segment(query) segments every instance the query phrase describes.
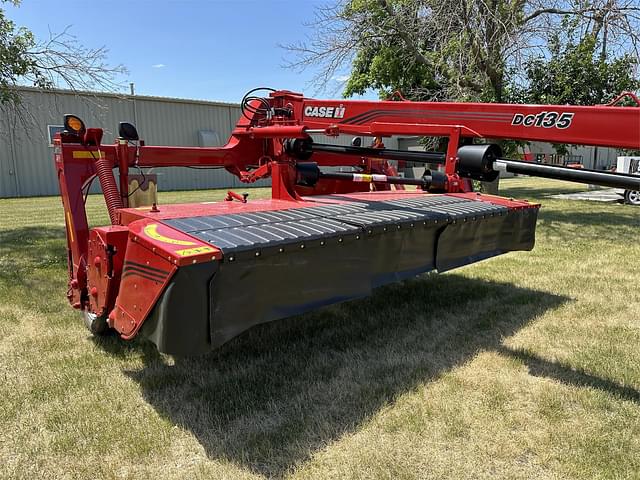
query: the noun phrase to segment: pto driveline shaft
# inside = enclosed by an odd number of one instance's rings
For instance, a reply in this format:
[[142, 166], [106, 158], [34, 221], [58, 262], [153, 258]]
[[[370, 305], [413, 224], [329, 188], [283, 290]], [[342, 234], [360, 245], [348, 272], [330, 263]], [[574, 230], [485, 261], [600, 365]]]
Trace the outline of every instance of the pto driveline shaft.
[[424, 189], [428, 189], [432, 182], [431, 176], [425, 176], [419, 179], [414, 179], [395, 176], [389, 176], [381, 174], [364, 174], [356, 173], [334, 172], [320, 172], [319, 178], [323, 179], [346, 180], [346, 181], [370, 183], [382, 183], [406, 185], [414, 185], [423, 187]]
[[365, 157], [381, 158], [395, 160], [407, 161], [419, 163], [444, 163], [446, 159], [445, 153], [396, 150], [384, 148], [373, 148], [350, 146], [345, 146], [313, 143], [308, 147], [307, 151], [354, 155]]
[[633, 190], [640, 190], [640, 176], [625, 174], [592, 170], [588, 169], [579, 169], [567, 167], [534, 163], [508, 159], [499, 158], [494, 161], [494, 169], [499, 170], [503, 169], [511, 173], [524, 174], [533, 176], [602, 186], [606, 187]]
[[296, 165], [296, 184], [301, 186], [314, 187], [319, 180], [338, 180], [354, 182], [375, 183], [382, 183], [402, 185], [413, 185], [418, 186], [425, 190], [436, 192], [446, 191], [448, 179], [447, 175], [443, 172], [426, 170], [424, 174], [421, 178], [409, 178], [379, 174], [372, 174], [352, 172], [331, 172], [321, 171], [316, 162], [298, 162]]

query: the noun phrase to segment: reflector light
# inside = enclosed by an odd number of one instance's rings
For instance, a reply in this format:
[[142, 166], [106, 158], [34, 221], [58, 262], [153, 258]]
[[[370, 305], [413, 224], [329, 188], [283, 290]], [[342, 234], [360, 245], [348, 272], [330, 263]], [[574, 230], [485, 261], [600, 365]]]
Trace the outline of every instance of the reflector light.
[[73, 133], [79, 134], [85, 131], [85, 126], [82, 120], [78, 117], [74, 115], [65, 115], [64, 120], [64, 124], [65, 128], [68, 132]]

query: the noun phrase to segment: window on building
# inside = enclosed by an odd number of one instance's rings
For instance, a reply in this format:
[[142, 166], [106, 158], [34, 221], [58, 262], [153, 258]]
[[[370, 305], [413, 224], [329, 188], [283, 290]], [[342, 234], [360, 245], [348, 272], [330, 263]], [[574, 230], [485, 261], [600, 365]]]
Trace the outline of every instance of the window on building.
[[47, 126], [48, 132], [48, 136], [49, 146], [53, 147], [53, 139], [56, 133], [60, 132], [64, 130], [64, 126], [60, 125], [49, 125]]
[[199, 130], [198, 135], [199, 147], [210, 147], [221, 146], [220, 138], [217, 132], [212, 130]]

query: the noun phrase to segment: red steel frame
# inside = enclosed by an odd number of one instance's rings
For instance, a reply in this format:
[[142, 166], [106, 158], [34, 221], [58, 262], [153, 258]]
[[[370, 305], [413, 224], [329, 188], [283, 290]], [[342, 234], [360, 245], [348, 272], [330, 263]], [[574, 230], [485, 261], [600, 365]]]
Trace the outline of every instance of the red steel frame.
[[[456, 175], [457, 150], [463, 139], [476, 138], [525, 140], [640, 149], [640, 107], [598, 106], [559, 106], [391, 101], [316, 100], [285, 90], [271, 93], [268, 101], [276, 114], [269, 116], [250, 115], [241, 117], [227, 144], [219, 148], [148, 146], [133, 147], [121, 140], [114, 145], [100, 145], [101, 131], [95, 128], [87, 130], [98, 144], [87, 146], [65, 134], [54, 139], [56, 163], [66, 222], [69, 259], [69, 299], [74, 307], [105, 314], [113, 308], [117, 291], [130, 292], [118, 297], [118, 304], [124, 305], [132, 293], [125, 287], [120, 288], [123, 258], [105, 251], [107, 245], [131, 252], [134, 248], [140, 263], [154, 272], [167, 272], [163, 278], [147, 275], [143, 298], [134, 300], [136, 313], [116, 306], [111, 315], [111, 324], [126, 338], [133, 336], [169, 278], [180, 264], [221, 258], [221, 252], [186, 235], [182, 240], [194, 246], [187, 259], [176, 255], [179, 249], [140, 234], [152, 221], [140, 217], [131, 209], [118, 209], [108, 204], [113, 226], [89, 231], [82, 190], [97, 175], [96, 160], [103, 159], [110, 168], [119, 167], [119, 192], [127, 192], [129, 167], [208, 166], [223, 167], [247, 184], [270, 176], [272, 180], [272, 197], [275, 203], [303, 202], [303, 195], [368, 191], [370, 185], [341, 181], [322, 180], [313, 188], [296, 186], [296, 160], [284, 150], [285, 139], [307, 138], [310, 133], [334, 136], [342, 134], [382, 137], [397, 135], [441, 136], [449, 138], [445, 167], [448, 193], [466, 192], [470, 190], [469, 182]], [[385, 161], [349, 155], [315, 152], [312, 160], [322, 166], [359, 166], [364, 172], [394, 175], [395, 171]], [[127, 208], [127, 196], [121, 196], [122, 206]], [[96, 277], [89, 283], [88, 272]], [[389, 188], [383, 185], [373, 185], [378, 189]], [[102, 285], [89, 289], [90, 283]], [[260, 102], [251, 103], [260, 108]]]

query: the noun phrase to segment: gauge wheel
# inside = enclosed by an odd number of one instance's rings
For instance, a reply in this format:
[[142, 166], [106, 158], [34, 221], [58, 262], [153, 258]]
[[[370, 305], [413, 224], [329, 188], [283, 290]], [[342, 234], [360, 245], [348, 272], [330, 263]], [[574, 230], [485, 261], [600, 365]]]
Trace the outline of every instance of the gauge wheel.
[[640, 205], [640, 191], [630, 190], [626, 190], [624, 196], [625, 203], [633, 205]]
[[92, 312], [87, 311], [83, 309], [82, 314], [85, 325], [90, 332], [94, 335], [98, 336], [103, 335], [107, 332], [108, 328], [107, 320], [106, 316], [99, 316]]

